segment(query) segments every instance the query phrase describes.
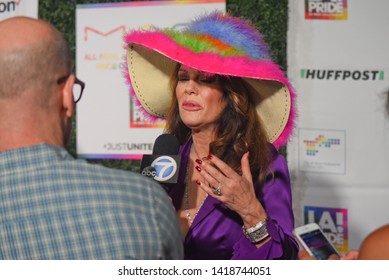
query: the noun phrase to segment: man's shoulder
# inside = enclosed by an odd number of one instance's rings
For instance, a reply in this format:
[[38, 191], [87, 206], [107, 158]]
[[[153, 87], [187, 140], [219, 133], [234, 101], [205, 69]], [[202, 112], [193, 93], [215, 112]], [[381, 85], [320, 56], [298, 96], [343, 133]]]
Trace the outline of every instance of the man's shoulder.
[[90, 163], [83, 160], [77, 160], [72, 163], [73, 167], [74, 168], [79, 171], [79, 173], [88, 177], [93, 176], [99, 180], [107, 180], [113, 183], [122, 181], [125, 182], [130, 182], [134, 184], [145, 186], [153, 186], [157, 183], [149, 178], [145, 177], [138, 173], [131, 171], [120, 169], [113, 168], [94, 163]]
[[66, 186], [83, 193], [108, 192], [118, 195], [125, 193], [133, 195], [140, 194], [148, 196], [153, 196], [163, 192], [162, 187], [151, 179], [143, 176], [136, 172], [103, 166], [101, 163], [93, 163], [89, 162], [85, 159], [79, 159], [75, 158], [63, 147], [44, 144], [22, 148], [13, 151], [9, 151], [0, 162], [3, 162], [1, 169], [3, 173], [7, 172], [8, 176], [29, 177], [25, 180], [40, 182], [54, 186], [60, 187]]

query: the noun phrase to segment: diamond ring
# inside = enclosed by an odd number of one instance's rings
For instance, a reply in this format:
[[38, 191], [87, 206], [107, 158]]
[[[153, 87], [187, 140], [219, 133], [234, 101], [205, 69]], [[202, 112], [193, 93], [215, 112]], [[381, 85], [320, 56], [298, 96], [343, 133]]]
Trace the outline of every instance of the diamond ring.
[[213, 190], [213, 193], [218, 196], [221, 196], [222, 195], [221, 190], [221, 183], [219, 183], [216, 189], [215, 187]]

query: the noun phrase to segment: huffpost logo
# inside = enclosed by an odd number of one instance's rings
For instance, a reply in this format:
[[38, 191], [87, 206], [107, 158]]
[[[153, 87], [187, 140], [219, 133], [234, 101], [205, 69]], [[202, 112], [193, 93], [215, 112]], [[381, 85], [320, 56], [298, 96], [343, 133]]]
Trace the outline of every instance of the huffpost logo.
[[373, 81], [384, 80], [384, 71], [380, 70], [334, 70], [304, 69], [300, 69], [300, 79], [321, 80], [328, 80], [351, 81]]
[[[15, 1], [0, 1], [0, 13], [8, 12], [12, 12], [16, 10], [16, 5], [19, 4]], [[20, 1], [22, 0], [18, 0]]]

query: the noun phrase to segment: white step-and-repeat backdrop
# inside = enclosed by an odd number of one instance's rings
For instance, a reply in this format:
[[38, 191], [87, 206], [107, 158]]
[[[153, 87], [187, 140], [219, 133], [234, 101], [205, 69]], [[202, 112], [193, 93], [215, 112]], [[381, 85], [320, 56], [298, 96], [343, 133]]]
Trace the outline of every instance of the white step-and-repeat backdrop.
[[388, 77], [389, 69], [389, 34], [387, 30], [389, 23], [389, 1], [385, 0], [302, 0], [298, 1], [292, 0], [289, 4], [288, 59], [288, 74], [298, 94], [298, 121], [293, 140], [288, 146], [288, 161], [292, 177], [296, 221], [297, 225], [313, 222], [319, 223], [329, 237], [341, 252], [358, 247], [365, 236], [374, 229], [389, 222], [389, 118], [385, 111], [385, 92], [389, 87]]
[[[294, 137], [288, 146], [288, 161], [292, 177], [296, 225], [317, 222], [340, 251], [344, 252], [352, 248], [358, 248], [363, 238], [375, 228], [388, 222], [389, 199], [389, 118], [385, 112], [385, 91], [389, 86], [387, 77], [389, 69], [389, 37], [385, 28], [389, 25], [389, 18], [386, 14], [389, 9], [389, 0], [331, 0], [301, 0], [289, 2], [288, 61], [288, 74], [298, 93], [298, 119]], [[185, 5], [172, 1], [138, 2], [77, 5], [76, 19], [77, 25], [77, 76], [86, 82], [86, 90], [82, 100], [77, 106], [77, 150], [80, 157], [95, 158], [139, 159], [145, 154], [151, 153], [154, 140], [162, 131], [164, 123], [148, 123], [134, 108], [122, 74], [125, 50], [122, 45], [122, 35], [129, 29], [151, 24], [164, 27], [182, 23], [205, 11], [225, 10], [225, 1], [186, 1]]]

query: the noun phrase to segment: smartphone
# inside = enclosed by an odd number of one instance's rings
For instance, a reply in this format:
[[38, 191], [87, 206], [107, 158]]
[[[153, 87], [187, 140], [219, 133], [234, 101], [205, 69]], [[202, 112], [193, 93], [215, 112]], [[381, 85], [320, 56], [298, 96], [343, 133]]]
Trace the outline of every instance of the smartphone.
[[318, 224], [314, 223], [310, 223], [296, 228], [293, 231], [294, 235], [308, 253], [312, 256], [319, 260], [327, 260], [331, 254], [335, 254], [340, 257], [340, 255], [336, 248], [333, 245], [327, 238]]

